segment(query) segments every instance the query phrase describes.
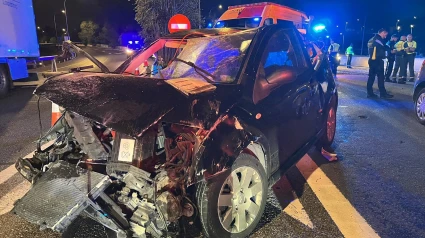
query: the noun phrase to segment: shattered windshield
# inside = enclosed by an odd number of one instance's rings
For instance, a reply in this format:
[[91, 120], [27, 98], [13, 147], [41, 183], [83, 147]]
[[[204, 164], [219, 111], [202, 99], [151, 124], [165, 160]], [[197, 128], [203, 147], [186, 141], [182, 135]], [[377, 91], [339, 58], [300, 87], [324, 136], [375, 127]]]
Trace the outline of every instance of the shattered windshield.
[[[213, 81], [219, 83], [231, 83], [235, 81], [245, 55], [250, 44], [257, 30], [249, 30], [229, 35], [188, 39], [186, 45], [177, 58], [193, 64], [214, 76]], [[205, 80], [197, 71], [195, 67], [180, 61], [175, 60], [167, 67], [153, 77], [166, 79], [179, 78], [198, 78], [202, 80]]]

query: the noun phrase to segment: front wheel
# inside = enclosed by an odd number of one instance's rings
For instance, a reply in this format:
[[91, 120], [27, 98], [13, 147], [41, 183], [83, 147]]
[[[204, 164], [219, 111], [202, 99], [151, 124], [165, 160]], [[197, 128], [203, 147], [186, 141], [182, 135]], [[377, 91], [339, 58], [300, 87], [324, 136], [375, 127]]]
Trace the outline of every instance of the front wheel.
[[10, 81], [8, 71], [6, 66], [2, 65], [0, 65], [0, 98], [5, 97], [7, 94], [9, 90], [10, 86]]
[[208, 237], [246, 237], [255, 229], [264, 211], [267, 197], [268, 181], [264, 169], [258, 159], [251, 155], [245, 154], [241, 154], [234, 163], [231, 168], [206, 182], [201, 183], [197, 192], [197, 198], [201, 221], [205, 235]]
[[425, 88], [418, 93], [418, 95], [415, 101], [415, 112], [417, 120], [422, 124], [425, 125]]

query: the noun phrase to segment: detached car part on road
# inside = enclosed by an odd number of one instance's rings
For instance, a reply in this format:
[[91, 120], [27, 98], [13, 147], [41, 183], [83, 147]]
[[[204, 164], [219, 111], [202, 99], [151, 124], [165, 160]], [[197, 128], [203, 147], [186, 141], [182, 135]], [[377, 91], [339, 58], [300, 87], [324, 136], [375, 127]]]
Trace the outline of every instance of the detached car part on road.
[[[14, 213], [45, 228], [64, 232], [77, 216], [85, 214], [102, 224], [119, 237], [144, 237], [147, 233], [155, 237], [172, 235], [173, 225], [184, 221], [195, 222], [199, 220], [207, 237], [246, 237], [255, 229], [264, 211], [269, 185], [275, 182], [313, 146], [327, 147], [332, 144], [336, 129], [337, 92], [328, 61], [310, 45], [305, 45], [296, 29], [289, 23], [248, 30], [236, 29], [210, 29], [179, 32], [162, 38], [128, 60], [114, 73], [95, 73], [79, 72], [52, 77], [36, 90], [35, 94], [48, 99], [64, 108], [63, 115], [44, 137], [40, 139], [39, 144], [54, 139], [54, 143], [44, 150], [39, 147], [32, 158], [19, 159], [16, 166], [23, 176], [33, 183], [32, 189], [15, 205]], [[151, 60], [163, 59], [162, 70], [142, 70], [147, 61], [153, 67], [159, 63]], [[317, 56], [312, 64], [311, 58]]]

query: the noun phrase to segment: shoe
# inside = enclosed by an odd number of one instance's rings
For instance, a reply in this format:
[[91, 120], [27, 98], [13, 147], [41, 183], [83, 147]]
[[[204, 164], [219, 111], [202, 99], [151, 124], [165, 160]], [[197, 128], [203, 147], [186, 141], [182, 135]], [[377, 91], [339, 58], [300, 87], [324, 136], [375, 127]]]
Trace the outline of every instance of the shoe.
[[409, 81], [410, 82], [414, 82], [414, 78], [410, 78]]
[[406, 84], [406, 81], [404, 80], [400, 80], [399, 79], [398, 84]]
[[381, 97], [379, 98], [386, 99], [390, 99], [394, 97], [395, 96], [387, 93], [379, 96]]
[[392, 84], [393, 83], [397, 84], [397, 80], [392, 80]]
[[368, 98], [378, 98], [378, 95], [377, 95], [373, 93], [372, 94], [368, 94], [367, 97]]

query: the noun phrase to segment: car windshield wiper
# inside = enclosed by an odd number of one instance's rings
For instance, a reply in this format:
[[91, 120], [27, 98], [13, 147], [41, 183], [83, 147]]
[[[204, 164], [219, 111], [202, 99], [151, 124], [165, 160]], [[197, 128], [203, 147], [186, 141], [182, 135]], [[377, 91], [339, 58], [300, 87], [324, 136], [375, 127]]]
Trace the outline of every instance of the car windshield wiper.
[[[211, 83], [215, 83], [216, 81], [212, 80], [216, 77], [207, 71], [196, 65], [192, 62], [187, 61], [177, 58], [175, 58], [175, 60], [181, 62], [190, 66], [193, 68], [194, 68], [195, 72], [197, 73], [207, 81], [207, 82]], [[211, 77], [212, 79], [208, 78]]]

